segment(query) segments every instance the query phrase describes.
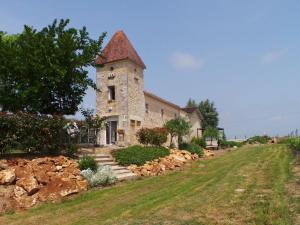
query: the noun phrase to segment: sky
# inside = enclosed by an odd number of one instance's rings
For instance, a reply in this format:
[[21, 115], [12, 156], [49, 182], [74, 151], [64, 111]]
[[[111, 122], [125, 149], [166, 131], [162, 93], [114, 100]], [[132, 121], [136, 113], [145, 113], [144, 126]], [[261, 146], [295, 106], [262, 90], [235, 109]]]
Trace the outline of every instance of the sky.
[[[160, 0], [144, 1], [140, 0], [80, 1], [54, 0], [42, 1], [0, 0], [0, 30], [5, 31], [11, 34], [21, 32], [25, 23], [39, 29], [51, 23], [56, 18], [70, 18], [70, 27], [80, 28], [85, 25], [92, 38], [98, 38], [102, 32], [108, 32], [104, 45], [118, 29], [124, 31], [147, 66], [144, 74], [145, 78], [145, 89], [179, 105], [184, 106], [189, 98], [194, 98], [197, 102], [208, 99], [214, 102], [218, 110], [220, 119], [220, 127], [224, 127], [228, 138], [267, 134], [272, 135], [285, 135], [294, 130], [300, 128], [300, 94], [299, 90], [300, 82], [300, 12], [300, 0], [253, 0], [249, 1], [231, 0]], [[95, 92], [89, 88], [84, 99], [83, 107], [95, 108]], [[95, 68], [89, 68], [89, 77], [95, 80]]]

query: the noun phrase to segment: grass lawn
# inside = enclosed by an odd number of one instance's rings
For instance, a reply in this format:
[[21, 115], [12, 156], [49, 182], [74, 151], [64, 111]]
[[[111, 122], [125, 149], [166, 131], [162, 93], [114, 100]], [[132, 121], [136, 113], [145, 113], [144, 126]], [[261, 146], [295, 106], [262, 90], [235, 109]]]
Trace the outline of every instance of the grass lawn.
[[28, 211], [5, 215], [0, 218], [0, 224], [125, 224], [230, 224], [292, 224], [288, 206], [288, 198], [286, 194], [286, 184], [291, 175], [291, 165], [292, 157], [290, 152], [284, 145], [273, 145], [258, 147], [244, 147], [213, 159], [194, 163], [181, 171], [173, 172], [164, 176], [154, 177], [126, 183], [121, 183], [111, 188], [99, 190], [93, 190], [71, 200], [67, 200], [60, 204], [46, 204]]

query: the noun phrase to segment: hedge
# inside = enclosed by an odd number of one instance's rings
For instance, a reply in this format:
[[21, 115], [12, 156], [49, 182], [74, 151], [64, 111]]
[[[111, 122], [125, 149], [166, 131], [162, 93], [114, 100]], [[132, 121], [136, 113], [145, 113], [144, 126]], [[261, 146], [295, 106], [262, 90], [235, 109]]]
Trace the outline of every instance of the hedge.
[[146, 161], [150, 161], [161, 157], [164, 157], [170, 154], [169, 149], [162, 147], [145, 147], [136, 145], [123, 149], [117, 150], [114, 154], [114, 156], [119, 163], [120, 164], [124, 166], [127, 166], [133, 164], [140, 165], [144, 165]]
[[13, 149], [17, 149], [25, 152], [38, 153], [55, 154], [60, 152], [66, 149], [70, 149], [70, 146], [66, 146], [66, 142], [65, 138], [67, 137], [66, 130], [65, 132], [64, 127], [68, 121], [64, 118], [59, 116], [52, 116], [32, 114], [23, 113], [21, 112], [14, 114], [0, 112], [0, 150], [2, 154], [8, 151]]

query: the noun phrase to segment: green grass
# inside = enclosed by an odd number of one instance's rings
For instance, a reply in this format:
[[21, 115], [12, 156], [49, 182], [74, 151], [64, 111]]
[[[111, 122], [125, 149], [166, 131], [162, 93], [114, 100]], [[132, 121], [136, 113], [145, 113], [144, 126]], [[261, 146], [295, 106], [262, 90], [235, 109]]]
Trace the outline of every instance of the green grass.
[[155, 159], [169, 155], [169, 150], [163, 147], [145, 147], [137, 145], [123, 149], [119, 150], [114, 153], [114, 156], [118, 162], [122, 165], [127, 166], [131, 164], [141, 165], [145, 164], [146, 161], [150, 161]]
[[288, 198], [286, 194], [286, 184], [291, 175], [291, 168], [292, 157], [290, 151], [283, 145], [270, 145], [272, 146], [244, 147], [213, 159], [193, 163], [182, 171], [173, 172], [163, 176], [153, 177], [132, 182], [121, 183], [113, 187], [100, 190], [93, 190], [75, 198], [58, 204], [46, 204], [27, 211], [3, 215], [0, 219], [0, 224], [114, 224], [249, 224], [270, 224], [275, 225], [292, 224], [288, 206]]

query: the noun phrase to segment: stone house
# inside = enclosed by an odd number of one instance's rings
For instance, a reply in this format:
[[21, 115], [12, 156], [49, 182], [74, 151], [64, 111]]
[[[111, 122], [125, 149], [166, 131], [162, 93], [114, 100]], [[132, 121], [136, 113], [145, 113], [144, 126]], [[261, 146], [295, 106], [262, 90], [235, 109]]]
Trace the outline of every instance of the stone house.
[[128, 145], [137, 143], [136, 136], [136, 132], [143, 127], [151, 128], [156, 127], [163, 127], [165, 122], [178, 116], [185, 117], [192, 125], [192, 131], [188, 138], [195, 136], [201, 135], [200, 131], [202, 118], [200, 112], [195, 108], [182, 108], [179, 106], [144, 90], [144, 71], [146, 67], [123, 31], [117, 31], [103, 50], [101, 55], [96, 58], [96, 83], [99, 91], [96, 96], [96, 112], [99, 116], [103, 116], [107, 117], [107, 124], [106, 129], [101, 132], [100, 137], [100, 145], [107, 145], [113, 144], [122, 145]]

